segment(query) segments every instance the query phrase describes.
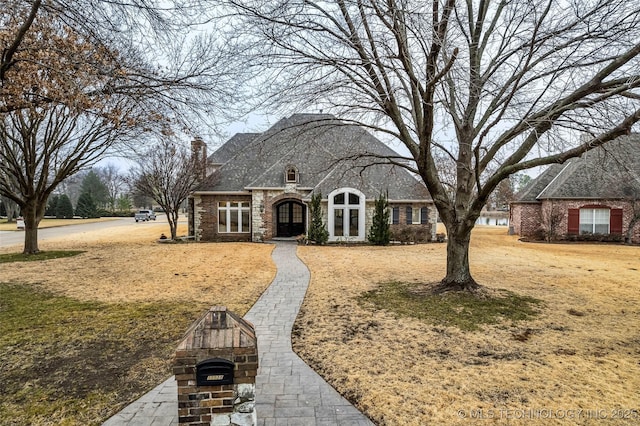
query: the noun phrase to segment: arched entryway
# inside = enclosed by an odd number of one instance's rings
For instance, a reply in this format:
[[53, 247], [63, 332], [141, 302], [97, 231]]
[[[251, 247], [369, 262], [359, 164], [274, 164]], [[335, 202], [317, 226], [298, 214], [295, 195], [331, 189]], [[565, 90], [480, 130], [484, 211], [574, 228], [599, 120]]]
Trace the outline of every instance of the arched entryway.
[[287, 200], [276, 205], [276, 237], [294, 237], [305, 233], [306, 229], [305, 223], [306, 213], [306, 209], [305, 205], [298, 201], [292, 200]]

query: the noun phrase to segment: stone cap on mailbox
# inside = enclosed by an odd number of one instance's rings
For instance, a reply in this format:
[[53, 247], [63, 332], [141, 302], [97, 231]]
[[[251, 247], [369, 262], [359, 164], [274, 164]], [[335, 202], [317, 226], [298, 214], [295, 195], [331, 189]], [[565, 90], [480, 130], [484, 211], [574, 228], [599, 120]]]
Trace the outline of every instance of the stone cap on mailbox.
[[241, 318], [236, 314], [228, 310], [223, 306], [213, 306], [198, 320], [187, 330], [182, 340], [177, 347], [177, 351], [183, 351], [207, 349], [255, 348], [257, 344], [254, 328], [251, 323]]

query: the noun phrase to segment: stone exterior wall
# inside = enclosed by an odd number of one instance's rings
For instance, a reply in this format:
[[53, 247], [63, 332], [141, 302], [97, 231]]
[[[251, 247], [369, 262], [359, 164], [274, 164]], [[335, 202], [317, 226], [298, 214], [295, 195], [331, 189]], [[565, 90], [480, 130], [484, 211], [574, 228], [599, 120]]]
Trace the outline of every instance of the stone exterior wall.
[[264, 214], [263, 218], [264, 228], [264, 239], [268, 240], [276, 236], [277, 219], [276, 214], [276, 206], [280, 203], [287, 200], [294, 200], [300, 202], [305, 205], [305, 212], [304, 212], [306, 224], [308, 226], [308, 205], [302, 201], [303, 197], [309, 193], [309, 191], [294, 191], [294, 186], [290, 183], [288, 187], [289, 192], [280, 191], [274, 190], [264, 191]]
[[[543, 200], [542, 202], [534, 204], [512, 204], [511, 209], [511, 218], [510, 222], [514, 229], [514, 233], [522, 237], [538, 237], [548, 230], [551, 216], [558, 215], [560, 219], [554, 233], [559, 237], [563, 237], [567, 235], [568, 231], [568, 209], [579, 209], [585, 206], [599, 206], [623, 210], [623, 236], [626, 232], [633, 215], [633, 209], [630, 202], [623, 200], [593, 200], [584, 199], [580, 200]], [[632, 240], [633, 243], [640, 243], [640, 222], [634, 228]]]
[[252, 236], [252, 241], [257, 242], [261, 242], [267, 240], [266, 236], [269, 230], [265, 221], [266, 217], [272, 215], [269, 213], [265, 213], [266, 203], [265, 201], [268, 197], [268, 191], [256, 191], [252, 191], [251, 211], [252, 219], [252, 226], [251, 230]]
[[[253, 190], [250, 195], [234, 194], [226, 195], [214, 194], [193, 194], [193, 230], [196, 241], [210, 241], [214, 242], [235, 241], [247, 241], [260, 242], [272, 239], [275, 235], [277, 226], [275, 213], [277, 204], [287, 200], [294, 200], [305, 204], [305, 220], [308, 227], [310, 220], [308, 205], [302, 200], [308, 196], [310, 191], [296, 189], [294, 185], [288, 185], [288, 192], [281, 190]], [[435, 206], [430, 203], [390, 203], [390, 207], [399, 207], [400, 224], [407, 226], [423, 229], [428, 236], [427, 240], [435, 240], [437, 213]], [[250, 203], [251, 221], [251, 229], [249, 233], [218, 233], [218, 203], [222, 201], [241, 201]], [[428, 224], [418, 224], [406, 225], [406, 206], [418, 209], [426, 206], [429, 210]], [[373, 199], [368, 199], [366, 203], [365, 218], [365, 241], [371, 226], [374, 212], [375, 203]], [[324, 225], [328, 224], [328, 202], [323, 199], [322, 208]]]

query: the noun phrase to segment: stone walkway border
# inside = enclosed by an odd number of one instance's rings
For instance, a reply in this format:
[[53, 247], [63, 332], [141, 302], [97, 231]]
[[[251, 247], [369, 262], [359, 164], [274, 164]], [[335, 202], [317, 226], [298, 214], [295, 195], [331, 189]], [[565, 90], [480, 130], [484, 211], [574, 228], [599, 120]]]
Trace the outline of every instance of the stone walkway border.
[[[297, 243], [278, 241], [271, 257], [277, 266], [277, 273], [272, 283], [246, 315], [246, 319], [254, 324], [258, 339], [259, 367], [256, 383], [256, 408], [259, 426], [373, 426], [372, 422], [361, 413], [298, 357], [291, 349], [291, 331], [308, 287], [310, 276], [308, 269], [296, 255]], [[177, 387], [172, 377], [104, 423], [103, 426], [178, 426], [177, 411]]]

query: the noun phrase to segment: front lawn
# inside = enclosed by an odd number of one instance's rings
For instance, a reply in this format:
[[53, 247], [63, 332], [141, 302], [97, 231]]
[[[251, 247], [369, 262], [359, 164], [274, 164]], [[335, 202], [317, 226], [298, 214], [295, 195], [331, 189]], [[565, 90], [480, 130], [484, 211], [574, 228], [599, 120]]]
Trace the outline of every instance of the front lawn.
[[429, 284], [443, 277], [445, 269], [446, 244], [385, 247], [298, 247], [298, 253], [311, 270], [312, 281], [294, 328], [294, 350], [378, 425], [526, 425], [592, 424], [631, 425], [640, 422], [640, 274], [640, 248], [618, 245], [521, 243], [504, 228], [479, 226], [472, 236], [471, 264], [474, 277], [494, 295], [508, 294], [508, 304], [485, 310], [486, 299], [470, 304], [466, 297], [429, 295]]
[[[473, 277], [512, 305], [492, 305], [484, 311], [465, 300], [424, 299], [423, 288], [444, 275], [445, 244], [385, 247], [299, 247], [298, 253], [311, 270], [312, 281], [294, 330], [294, 349], [335, 387], [379, 425], [476, 424], [482, 415], [482, 424], [600, 424], [607, 414], [606, 425], [637, 424], [640, 395], [640, 255], [639, 248], [614, 245], [529, 244], [506, 235], [506, 228], [479, 228], [473, 235], [471, 256]], [[188, 324], [210, 305], [223, 304], [242, 316], [272, 280], [276, 271], [270, 259], [271, 244], [156, 244], [158, 236], [167, 230], [164, 224], [132, 225], [40, 243], [44, 252], [75, 250], [85, 252], [72, 257], [26, 262], [0, 263], [0, 424], [30, 424], [97, 425], [169, 376], [171, 353]], [[585, 417], [551, 419], [570, 410]], [[451, 312], [475, 315], [459, 323]], [[0, 248], [0, 255], [18, 251]], [[515, 418], [525, 414], [536, 418]]]
[[521, 296], [509, 291], [484, 291], [477, 293], [467, 293], [453, 292], [441, 294], [434, 294], [429, 287], [422, 284], [397, 282], [382, 283], [373, 290], [363, 293], [360, 298], [361, 305], [367, 308], [377, 310], [385, 310], [403, 317], [410, 317], [419, 319], [430, 324], [449, 326], [453, 326], [465, 331], [476, 331], [486, 324], [504, 323], [531, 320], [537, 313], [536, 306], [540, 304], [539, 300], [529, 297]]
[[72, 424], [81, 425], [100, 424], [117, 409], [138, 396], [141, 391], [151, 389], [170, 375], [170, 360], [177, 340], [188, 326], [207, 307], [202, 303], [180, 303], [162, 302], [109, 304], [95, 301], [83, 301], [63, 296], [57, 296], [33, 286], [0, 283], [0, 348], [2, 367], [0, 371], [0, 423], [20, 425], [33, 424]]
[[[122, 408], [171, 376], [171, 359], [179, 340], [191, 322], [212, 305], [224, 305], [243, 316], [272, 280], [276, 272], [270, 256], [273, 246], [256, 244], [157, 244], [157, 237], [169, 227], [163, 223], [140, 224], [131, 225], [43, 241], [39, 245], [45, 254], [79, 251], [76, 256], [0, 263], [0, 425], [99, 425]], [[17, 260], [19, 247], [0, 249], [0, 258]]]
[[42, 251], [35, 254], [26, 255], [22, 253], [10, 253], [0, 254], [0, 263], [23, 262], [37, 261], [54, 259], [75, 256], [79, 254], [83, 253], [83, 251]]

